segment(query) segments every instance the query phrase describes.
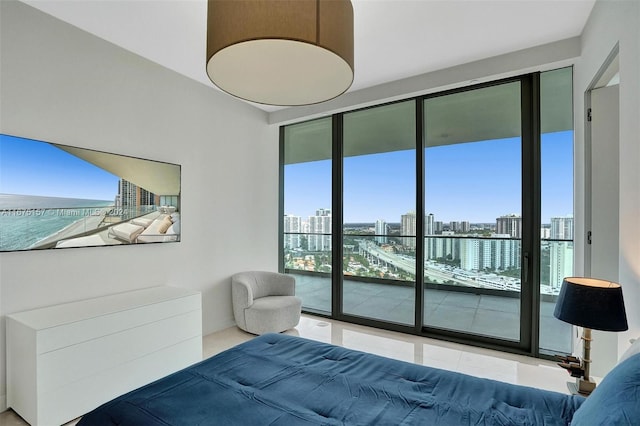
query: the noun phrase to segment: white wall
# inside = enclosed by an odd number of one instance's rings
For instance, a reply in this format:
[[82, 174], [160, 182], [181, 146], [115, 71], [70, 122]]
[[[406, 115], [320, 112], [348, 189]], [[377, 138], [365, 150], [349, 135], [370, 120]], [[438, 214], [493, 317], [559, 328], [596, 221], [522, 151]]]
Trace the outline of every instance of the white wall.
[[[610, 347], [616, 358], [629, 346], [628, 339], [640, 336], [640, 96], [640, 2], [633, 0], [620, 0], [606, 1], [598, 0], [583, 32], [581, 58], [575, 69], [574, 98], [576, 141], [576, 182], [577, 190], [576, 209], [582, 209], [584, 205], [584, 148], [585, 122], [583, 114], [585, 92], [615, 45], [619, 43], [620, 76], [619, 169], [610, 171], [619, 174], [619, 192], [618, 245], [619, 256], [615, 265], [608, 265], [618, 273], [618, 279], [623, 289], [630, 331], [617, 334], [618, 347]], [[576, 225], [576, 237], [585, 233], [584, 222]], [[598, 346], [598, 336], [605, 342], [608, 338], [594, 331], [594, 347]], [[594, 355], [594, 364], [599, 361]]]
[[4, 316], [17, 311], [156, 285], [174, 285], [203, 291], [203, 331], [207, 333], [234, 325], [230, 303], [230, 275], [241, 270], [252, 269], [277, 270], [278, 188], [278, 128], [268, 126], [266, 113], [141, 58], [21, 3], [1, 0], [0, 133], [182, 164], [182, 239], [181, 243], [123, 247], [107, 247], [4, 253], [0, 254], [0, 411], [6, 407]]

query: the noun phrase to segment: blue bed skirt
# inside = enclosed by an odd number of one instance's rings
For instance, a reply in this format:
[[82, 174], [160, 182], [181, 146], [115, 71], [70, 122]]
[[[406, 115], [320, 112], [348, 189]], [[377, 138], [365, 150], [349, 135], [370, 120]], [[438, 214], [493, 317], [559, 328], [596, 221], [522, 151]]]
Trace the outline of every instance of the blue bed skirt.
[[404, 362], [292, 336], [269, 334], [254, 339], [120, 397], [85, 415], [78, 426], [233, 425], [471, 425], [568, 425], [585, 398], [489, 380]]

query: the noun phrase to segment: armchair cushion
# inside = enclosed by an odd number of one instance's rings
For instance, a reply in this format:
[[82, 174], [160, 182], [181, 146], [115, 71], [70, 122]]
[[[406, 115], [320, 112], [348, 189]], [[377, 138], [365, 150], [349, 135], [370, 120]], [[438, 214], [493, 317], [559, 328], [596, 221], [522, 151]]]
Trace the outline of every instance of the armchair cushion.
[[254, 334], [260, 335], [272, 332], [281, 332], [294, 327], [299, 323], [301, 308], [301, 299], [294, 296], [267, 296], [255, 300], [251, 308], [245, 310], [246, 330]]

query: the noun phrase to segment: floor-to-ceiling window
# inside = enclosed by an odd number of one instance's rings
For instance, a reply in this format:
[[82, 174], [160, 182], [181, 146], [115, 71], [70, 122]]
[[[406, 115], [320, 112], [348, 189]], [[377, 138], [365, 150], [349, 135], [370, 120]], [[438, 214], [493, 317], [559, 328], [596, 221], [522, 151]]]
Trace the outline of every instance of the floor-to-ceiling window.
[[309, 310], [331, 313], [332, 293], [331, 279], [332, 270], [332, 119], [330, 117], [287, 126], [283, 129], [281, 150], [283, 198], [282, 247], [282, 266], [296, 275], [297, 292], [304, 295], [304, 307]]
[[282, 193], [282, 269], [297, 276], [297, 294], [302, 297], [305, 310], [357, 322], [536, 354], [571, 351], [571, 328], [552, 317], [559, 280], [572, 272], [573, 223], [572, 218], [572, 150], [573, 146], [571, 68], [528, 75], [362, 109], [281, 128]]
[[572, 68], [565, 68], [540, 73], [541, 177], [541, 227], [540, 260], [540, 311], [539, 348], [542, 353], [571, 352], [571, 339], [572, 326], [553, 317], [553, 311], [563, 278], [573, 275], [573, 147], [574, 134], [572, 123], [573, 118], [572, 95]]
[[521, 313], [522, 203], [522, 165], [521, 82], [517, 80], [482, 88], [426, 98], [424, 104], [425, 159], [424, 163], [425, 245], [425, 285], [424, 326], [520, 342]]
[[416, 170], [415, 100], [371, 108], [343, 114], [343, 257], [342, 310], [344, 314], [409, 325], [414, 325], [416, 260]]

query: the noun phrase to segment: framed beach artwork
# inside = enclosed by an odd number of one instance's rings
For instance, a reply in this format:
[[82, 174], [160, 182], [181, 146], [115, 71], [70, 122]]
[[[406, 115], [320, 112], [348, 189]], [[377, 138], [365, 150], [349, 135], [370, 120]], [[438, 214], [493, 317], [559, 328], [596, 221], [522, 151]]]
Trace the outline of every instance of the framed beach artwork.
[[32, 250], [176, 242], [180, 241], [181, 210], [180, 203], [181, 169], [180, 165], [0, 134], [0, 251], [25, 251]]

